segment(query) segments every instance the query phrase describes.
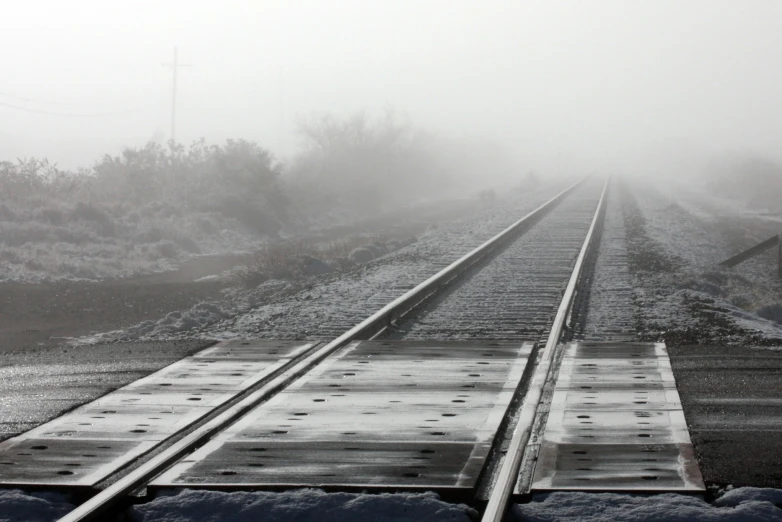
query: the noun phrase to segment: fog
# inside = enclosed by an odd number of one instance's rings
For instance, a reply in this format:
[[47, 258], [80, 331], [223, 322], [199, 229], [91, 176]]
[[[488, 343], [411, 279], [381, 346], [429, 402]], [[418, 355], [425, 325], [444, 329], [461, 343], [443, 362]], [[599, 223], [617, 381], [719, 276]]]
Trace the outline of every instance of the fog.
[[191, 66], [179, 68], [177, 140], [187, 143], [202, 137], [215, 144], [234, 137], [255, 141], [281, 159], [293, 155], [301, 146], [295, 123], [317, 111], [347, 116], [361, 110], [376, 114], [391, 107], [423, 130], [454, 139], [478, 139], [500, 144], [527, 168], [543, 171], [635, 170], [667, 151], [749, 150], [778, 159], [782, 123], [782, 104], [778, 94], [782, 71], [782, 3], [774, 1], [541, 1], [537, 2], [409, 1], [152, 1], [118, 2], [4, 1], [0, 32], [2, 75], [0, 85], [0, 158], [45, 157], [67, 168], [91, 163], [103, 154], [169, 137], [171, 69], [163, 66], [178, 45], [180, 62]]

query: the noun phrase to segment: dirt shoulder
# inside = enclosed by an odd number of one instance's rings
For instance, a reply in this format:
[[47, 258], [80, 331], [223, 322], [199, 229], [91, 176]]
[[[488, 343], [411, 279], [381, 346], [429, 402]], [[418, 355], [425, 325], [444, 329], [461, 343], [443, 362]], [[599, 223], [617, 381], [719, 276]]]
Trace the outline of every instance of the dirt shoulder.
[[0, 352], [37, 347], [54, 347], [60, 345], [65, 338], [86, 335], [96, 332], [113, 330], [133, 325], [145, 320], [160, 318], [170, 312], [187, 309], [202, 301], [219, 298], [226, 282], [160, 282], [144, 280], [129, 281], [77, 282], [64, 282], [37, 284], [0, 283]]

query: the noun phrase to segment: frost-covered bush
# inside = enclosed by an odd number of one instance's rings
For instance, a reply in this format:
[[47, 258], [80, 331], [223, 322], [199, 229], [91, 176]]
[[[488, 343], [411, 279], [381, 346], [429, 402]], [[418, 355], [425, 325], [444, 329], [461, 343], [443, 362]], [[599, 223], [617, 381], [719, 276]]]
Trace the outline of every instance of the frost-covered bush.
[[[388, 114], [375, 122], [362, 115], [344, 119], [325, 116], [303, 123], [301, 131], [305, 144], [303, 151], [286, 166], [285, 177], [266, 149], [246, 140], [229, 140], [222, 145], [208, 145], [202, 140], [189, 145], [151, 143], [139, 148], [127, 148], [117, 155], [106, 155], [92, 166], [71, 173], [43, 160], [0, 161], [0, 251], [13, 251], [0, 266], [0, 280], [41, 280], [51, 278], [87, 278], [122, 277], [172, 269], [192, 255], [255, 251], [263, 242], [306, 230], [351, 223], [430, 198], [455, 196], [469, 178], [473, 193], [475, 180], [486, 181], [485, 173], [510, 172], [509, 163], [496, 148], [437, 140]], [[350, 251], [364, 246], [376, 259], [397, 246], [360, 244], [329, 246], [335, 250], [320, 258], [331, 266], [349, 264]], [[282, 264], [273, 270], [260, 270], [270, 278], [280, 273], [288, 278], [306, 269]], [[255, 274], [247, 277], [254, 281], [260, 277]]]
[[320, 275], [332, 272], [334, 269], [330, 264], [316, 257], [309, 255], [302, 255], [301, 259], [303, 266], [305, 275]]
[[137, 149], [126, 149], [116, 156], [105, 156], [92, 167], [74, 172], [64, 171], [44, 160], [31, 159], [0, 163], [0, 249], [4, 254], [0, 270], [0, 279], [38, 280], [56, 277], [93, 278], [124, 276], [169, 269], [193, 254], [250, 251], [270, 237], [275, 237], [286, 226], [292, 213], [281, 183], [279, 171], [268, 152], [250, 141], [229, 141], [220, 146], [197, 142], [188, 147], [176, 144], [165, 146], [152, 143]]
[[[299, 130], [304, 146], [302, 151], [286, 169], [286, 181], [291, 188], [290, 193], [300, 210], [313, 222], [325, 219], [347, 222], [428, 200], [465, 196], [494, 183], [519, 183], [518, 172], [515, 163], [504, 149], [496, 144], [473, 140], [465, 142], [443, 139], [417, 129], [390, 111], [378, 119], [361, 113], [345, 118], [339, 118], [329, 114], [320, 115], [300, 122]], [[525, 186], [532, 186], [537, 181], [528, 176]]]
[[350, 254], [349, 257], [352, 262], [357, 264], [366, 263], [373, 260], [376, 256], [374, 251], [368, 247], [362, 247], [354, 249]]

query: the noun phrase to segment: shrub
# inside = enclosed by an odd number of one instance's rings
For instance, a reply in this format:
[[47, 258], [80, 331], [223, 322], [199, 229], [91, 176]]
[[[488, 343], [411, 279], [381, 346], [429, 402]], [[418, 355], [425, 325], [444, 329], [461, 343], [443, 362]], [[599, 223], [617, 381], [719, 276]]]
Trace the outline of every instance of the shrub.
[[375, 259], [376, 255], [370, 248], [366, 247], [361, 247], [355, 249], [351, 252], [349, 257], [352, 262], [357, 264], [361, 264], [366, 263]]
[[52, 226], [33, 222], [22, 223], [12, 222], [1, 224], [0, 233], [0, 244], [10, 247], [16, 247], [24, 245], [28, 243], [37, 243], [54, 242], [58, 239]]
[[45, 221], [53, 225], [59, 225], [63, 224], [65, 219], [64, 214], [59, 208], [45, 208], [40, 210], [38, 217], [38, 219]]
[[174, 259], [178, 257], [179, 250], [175, 242], [169, 241], [163, 241], [155, 245], [157, 251], [162, 257], [170, 259]]
[[198, 254], [201, 253], [201, 249], [195, 241], [189, 237], [182, 235], [178, 235], [173, 238], [174, 242], [182, 249], [190, 253], [194, 253]]
[[140, 232], [135, 236], [135, 240], [142, 243], [155, 243], [159, 242], [163, 240], [165, 236], [163, 231], [157, 227], [153, 227]]
[[322, 242], [299, 240], [287, 241], [270, 244], [256, 252], [254, 261], [251, 265], [235, 271], [235, 280], [244, 286], [253, 288], [270, 279], [295, 279], [307, 276], [322, 275], [338, 270], [347, 270], [358, 264], [366, 263], [390, 251], [386, 243], [378, 237], [353, 236], [336, 241]]
[[257, 200], [253, 200], [234, 195], [226, 197], [217, 209], [221, 213], [226, 217], [235, 219], [251, 230], [262, 235], [277, 236], [281, 229], [281, 225], [271, 212], [263, 209]]
[[5, 204], [0, 203], [0, 219], [10, 221], [15, 219], [16, 215], [14, 211]]
[[215, 234], [220, 230], [218, 226], [214, 224], [214, 222], [208, 218], [202, 216], [197, 219], [197, 225], [200, 231], [207, 234]]
[[81, 227], [72, 225], [68, 227], [59, 227], [55, 229], [57, 240], [61, 242], [77, 245], [82, 245], [96, 240], [89, 231], [83, 227]]
[[320, 275], [330, 273], [335, 269], [332, 266], [320, 259], [309, 255], [302, 255], [300, 257], [303, 267], [304, 275]]
[[79, 202], [71, 214], [73, 220], [81, 220], [88, 221], [93, 223], [98, 234], [105, 236], [114, 236], [115, 232], [115, 226], [113, 218], [104, 211], [92, 203]]

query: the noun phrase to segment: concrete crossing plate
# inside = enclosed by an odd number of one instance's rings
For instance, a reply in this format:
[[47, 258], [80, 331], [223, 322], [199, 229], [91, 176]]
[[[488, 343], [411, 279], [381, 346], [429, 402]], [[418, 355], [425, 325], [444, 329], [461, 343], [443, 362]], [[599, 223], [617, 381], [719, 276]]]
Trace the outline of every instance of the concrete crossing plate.
[[359, 341], [346, 346], [300, 380], [258, 408], [152, 483], [152, 487], [218, 487], [222, 488], [320, 486], [336, 488], [394, 488], [460, 491], [474, 488], [497, 431], [524, 370], [532, 347], [530, 343]]
[[201, 351], [19, 436], [0, 443], [0, 484], [5, 486], [24, 485], [92, 486], [135, 458], [149, 451], [173, 435], [185, 429], [240, 392], [273, 375], [294, 357], [313, 347], [317, 343], [298, 341], [226, 341]]
[[704, 485], [694, 454], [665, 345], [661, 343], [583, 343], [567, 345], [550, 408], [532, 484], [532, 491], [573, 490], [629, 491], [704, 491]]

